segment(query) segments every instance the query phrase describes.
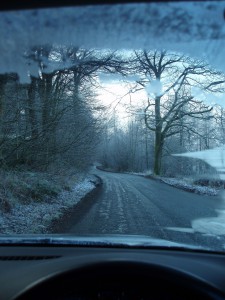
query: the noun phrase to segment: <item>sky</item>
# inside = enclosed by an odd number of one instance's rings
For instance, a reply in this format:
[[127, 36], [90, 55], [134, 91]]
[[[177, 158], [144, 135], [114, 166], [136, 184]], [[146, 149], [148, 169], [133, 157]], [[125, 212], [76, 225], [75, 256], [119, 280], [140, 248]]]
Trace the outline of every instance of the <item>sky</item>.
[[130, 116], [134, 115], [134, 109], [142, 106], [143, 101], [146, 100], [147, 95], [145, 90], [139, 91], [135, 93], [128, 93], [132, 87], [132, 82], [125, 82], [113, 79], [114, 80], [104, 80], [100, 83], [102, 87], [98, 90], [98, 98], [102, 103], [103, 105], [107, 106], [108, 113], [110, 118], [114, 113], [118, 121], [121, 126], [126, 126], [126, 123], [130, 120]]

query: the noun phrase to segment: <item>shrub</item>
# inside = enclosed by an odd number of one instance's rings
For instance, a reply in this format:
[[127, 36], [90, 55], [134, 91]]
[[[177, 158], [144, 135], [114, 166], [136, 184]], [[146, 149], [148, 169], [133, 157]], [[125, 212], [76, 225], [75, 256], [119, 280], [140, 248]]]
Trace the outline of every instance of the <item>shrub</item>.
[[199, 179], [195, 181], [194, 180], [194, 184], [202, 186], [207, 186], [215, 188], [223, 188], [224, 190], [225, 186], [225, 180], [219, 179], [213, 179], [201, 178], [203, 179]]
[[10, 212], [13, 206], [17, 203], [21, 203], [25, 204], [34, 201], [45, 201], [51, 197], [55, 197], [63, 190], [64, 184], [60, 180], [53, 176], [45, 173], [36, 172], [14, 171], [0, 170], [0, 210], [5, 213]]

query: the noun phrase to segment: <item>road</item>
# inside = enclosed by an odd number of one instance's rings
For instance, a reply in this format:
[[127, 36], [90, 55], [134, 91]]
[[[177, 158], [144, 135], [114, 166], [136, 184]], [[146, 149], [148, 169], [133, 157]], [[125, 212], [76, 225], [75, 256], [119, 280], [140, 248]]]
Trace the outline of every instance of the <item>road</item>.
[[113, 173], [96, 170], [94, 173], [102, 178], [103, 184], [97, 199], [87, 206], [84, 205], [78, 212], [79, 216], [75, 218], [68, 232], [79, 235], [88, 234], [128, 234], [147, 235], [156, 238], [160, 238], [181, 243], [185, 243], [218, 249], [224, 248], [225, 242], [224, 236], [221, 232], [223, 229], [225, 235], [225, 228], [217, 228], [224, 222], [218, 216], [218, 210], [225, 211], [225, 201], [223, 196], [205, 196], [193, 194], [167, 185], [161, 182], [134, 175]]

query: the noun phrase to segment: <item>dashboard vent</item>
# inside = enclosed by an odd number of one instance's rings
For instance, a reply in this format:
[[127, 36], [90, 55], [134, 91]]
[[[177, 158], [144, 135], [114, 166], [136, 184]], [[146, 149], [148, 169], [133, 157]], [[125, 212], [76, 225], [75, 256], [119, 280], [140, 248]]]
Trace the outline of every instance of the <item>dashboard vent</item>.
[[0, 256], [0, 261], [28, 261], [28, 260], [31, 261], [39, 260], [54, 259], [62, 257], [60, 256]]

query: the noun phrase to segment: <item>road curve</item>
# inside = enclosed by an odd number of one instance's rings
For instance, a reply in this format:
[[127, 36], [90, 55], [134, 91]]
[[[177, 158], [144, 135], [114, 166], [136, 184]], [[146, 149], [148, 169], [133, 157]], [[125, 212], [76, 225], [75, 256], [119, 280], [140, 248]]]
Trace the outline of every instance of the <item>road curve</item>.
[[95, 234], [128, 234], [147, 235], [156, 238], [166, 239], [172, 241], [197, 245], [218, 249], [219, 248], [224, 248], [225, 241], [223, 236], [209, 235], [194, 230], [191, 223], [195, 220], [207, 218], [216, 218], [218, 214], [216, 210], [224, 208], [224, 200], [219, 196], [203, 196], [190, 193], [180, 190], [157, 181], [144, 178], [144, 177], [126, 174], [111, 173], [98, 170], [94, 173], [101, 177], [103, 181], [102, 189], [92, 205], [85, 207], [79, 211], [79, 218], [75, 218], [68, 232], [78, 235]]

